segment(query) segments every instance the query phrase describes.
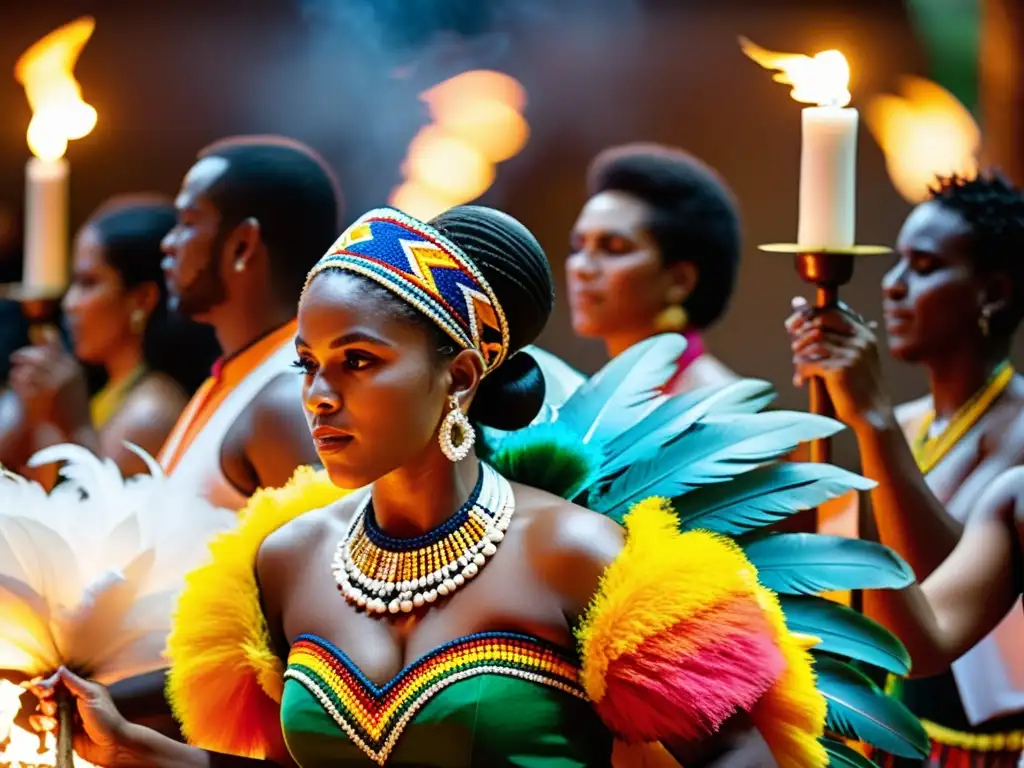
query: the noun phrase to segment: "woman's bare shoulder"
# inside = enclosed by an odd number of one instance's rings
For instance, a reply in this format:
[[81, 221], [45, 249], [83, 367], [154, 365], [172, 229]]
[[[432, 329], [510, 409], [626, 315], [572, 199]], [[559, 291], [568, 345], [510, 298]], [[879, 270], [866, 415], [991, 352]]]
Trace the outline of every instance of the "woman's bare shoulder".
[[569, 614], [584, 611], [596, 591], [602, 574], [621, 552], [625, 539], [624, 528], [612, 519], [535, 488], [517, 485], [515, 489], [517, 506], [524, 532], [523, 538], [529, 563], [541, 580], [561, 596]]
[[168, 425], [172, 426], [188, 402], [188, 398], [183, 389], [172, 379], [161, 373], [151, 373], [136, 385], [126, 396], [121, 408], [112, 419], [112, 423], [116, 422], [123, 429], [129, 429], [134, 427], [151, 429]]
[[272, 563], [284, 560], [290, 563], [316, 548], [325, 536], [334, 529], [346, 527], [357, 506], [356, 497], [361, 496], [358, 492], [346, 496], [323, 507], [306, 512], [293, 518], [269, 534], [261, 544], [258, 554], [258, 563]]

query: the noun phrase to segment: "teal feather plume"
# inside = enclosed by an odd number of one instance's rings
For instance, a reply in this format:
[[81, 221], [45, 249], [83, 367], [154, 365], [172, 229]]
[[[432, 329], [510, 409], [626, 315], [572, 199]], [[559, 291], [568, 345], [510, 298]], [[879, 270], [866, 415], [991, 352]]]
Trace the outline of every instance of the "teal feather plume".
[[596, 374], [578, 387], [559, 409], [558, 421], [580, 436], [583, 442], [601, 444], [634, 424], [656, 404], [667, 397], [659, 390], [671, 378], [686, 347], [686, 339], [676, 334], [664, 334], [643, 341], [631, 347], [611, 361]]
[[899, 639], [880, 624], [841, 604], [821, 597], [784, 595], [779, 598], [790, 631], [818, 637], [821, 641], [816, 650], [862, 662], [900, 676], [909, 674], [911, 662], [908, 652]]
[[[762, 529], [794, 512], [813, 507], [850, 490], [868, 490], [874, 483], [853, 473], [825, 464], [776, 463], [800, 442], [830, 435], [841, 427], [837, 422], [802, 413], [760, 412], [775, 394], [768, 383], [747, 380], [719, 388], [707, 388], [667, 398], [659, 390], [682, 350], [676, 337], [661, 337], [644, 342], [610, 363], [598, 376], [579, 386], [563, 404], [552, 403], [530, 428], [507, 434], [487, 429], [480, 438], [489, 461], [506, 477], [581, 503], [620, 521], [634, 503], [654, 494], [673, 498], [682, 530], [706, 529], [737, 537], [759, 572], [760, 583], [779, 593], [790, 629], [822, 640], [814, 654], [819, 687], [828, 701], [828, 728], [835, 733], [862, 740], [894, 754], [917, 756], [928, 745], [920, 725], [902, 705], [889, 698], [841, 657], [901, 675], [910, 663], [900, 642], [880, 626], [846, 608], [811, 595], [834, 589], [901, 588], [914, 581], [912, 572], [899, 557], [881, 545], [849, 539], [807, 534], [766, 534]], [[835, 740], [822, 739], [833, 765], [843, 768], [867, 768], [873, 764]]]
[[674, 499], [675, 510], [680, 520], [680, 530], [704, 529], [730, 536], [738, 536], [774, 523], [800, 511], [816, 507], [824, 502], [842, 495], [851, 489], [867, 490], [875, 484], [859, 475], [832, 465], [815, 463], [781, 463], [758, 467], [727, 482], [697, 488]]
[[779, 594], [816, 594], [828, 591], [859, 589], [902, 589], [915, 581], [912, 569], [898, 554], [881, 544], [855, 539], [817, 534], [793, 533], [789, 534], [775, 534], [742, 542], [747, 556], [757, 569], [760, 583]]
[[630, 506], [649, 496], [676, 497], [697, 487], [729, 480], [764, 463], [788, 454], [802, 441], [834, 433], [837, 423], [829, 419], [790, 412], [772, 412], [752, 415], [737, 415], [709, 423], [702, 421], [691, 426], [685, 433], [650, 457], [633, 463], [599, 491], [594, 500], [596, 510], [621, 516]]
[[827, 701], [826, 729], [842, 736], [860, 740], [893, 755], [913, 759], [925, 758], [930, 750], [929, 738], [920, 722], [902, 703], [886, 695], [870, 679], [847, 663], [823, 654], [814, 652], [814, 666], [817, 677], [817, 686]]
[[824, 746], [829, 758], [828, 768], [878, 768], [876, 763], [840, 741], [828, 738], [820, 738], [820, 743]]
[[757, 413], [774, 399], [776, 393], [768, 382], [745, 379], [722, 386], [707, 386], [667, 398], [635, 424], [605, 443], [603, 450], [606, 458], [602, 466], [602, 475], [613, 475], [638, 460], [649, 457], [662, 447], [678, 440], [698, 421], [709, 414], [716, 416]]

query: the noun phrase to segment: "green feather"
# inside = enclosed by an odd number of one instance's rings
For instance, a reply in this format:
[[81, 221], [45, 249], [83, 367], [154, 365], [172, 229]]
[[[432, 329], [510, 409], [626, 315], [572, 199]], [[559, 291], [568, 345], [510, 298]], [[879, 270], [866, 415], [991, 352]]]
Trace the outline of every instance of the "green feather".
[[930, 750], [929, 738], [920, 722], [904, 705], [883, 693], [871, 680], [848, 664], [828, 656], [814, 653], [814, 662], [818, 688], [826, 699], [828, 707], [826, 721], [828, 729], [845, 737], [857, 739], [896, 756], [914, 759], [927, 757]]
[[759, 580], [763, 585], [780, 594], [816, 594], [827, 591], [857, 589], [902, 589], [915, 581], [912, 569], [899, 555], [883, 545], [863, 540], [817, 534], [793, 533], [789, 534], [773, 534], [742, 543], [746, 554], [758, 570]]
[[581, 443], [577, 434], [555, 422], [537, 425], [506, 434], [494, 447], [487, 461], [507, 479], [549, 492], [569, 500], [575, 499], [589, 484], [600, 462], [600, 452]]
[[697, 488], [675, 499], [675, 511], [680, 516], [680, 530], [704, 529], [730, 536], [737, 536], [769, 525], [802, 510], [813, 508], [852, 489], [865, 490], [873, 486], [872, 482], [856, 474], [828, 464], [812, 463], [781, 463], [757, 468], [728, 482]]
[[910, 669], [911, 659], [905, 647], [896, 637], [881, 625], [841, 604], [819, 597], [783, 595], [780, 600], [788, 628], [792, 631], [817, 637], [822, 641], [815, 649], [870, 664], [897, 675], [907, 675]]
[[828, 738], [821, 738], [820, 743], [824, 746], [829, 758], [829, 768], [878, 768], [876, 763], [840, 741]]

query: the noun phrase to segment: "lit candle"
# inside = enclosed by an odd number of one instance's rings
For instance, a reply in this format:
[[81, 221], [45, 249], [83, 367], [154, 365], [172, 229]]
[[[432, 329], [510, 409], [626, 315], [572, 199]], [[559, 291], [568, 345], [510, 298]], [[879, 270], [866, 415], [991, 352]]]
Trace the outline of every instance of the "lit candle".
[[802, 138], [798, 230], [797, 243], [810, 251], [849, 248], [855, 244], [856, 147], [859, 118], [857, 110], [846, 106], [850, 101], [848, 63], [841, 52], [834, 50], [820, 52], [813, 57], [769, 51], [741, 38], [744, 53], [765, 68], [779, 70], [773, 80], [793, 86], [791, 94], [796, 101], [817, 105], [802, 109]]
[[797, 243], [811, 249], [848, 248], [854, 245], [855, 237], [856, 152], [858, 122], [857, 109], [819, 106], [803, 108], [802, 113], [802, 142], [800, 176], [799, 217]]
[[27, 143], [34, 156], [26, 165], [25, 238], [23, 273], [23, 287], [28, 294], [60, 294], [67, 287], [69, 271], [68, 246], [68, 192], [69, 166], [64, 156], [69, 140], [84, 137], [94, 128], [97, 118], [96, 111], [81, 99], [81, 90], [73, 74], [74, 66], [95, 25], [92, 18], [83, 17], [52, 32], [31, 46], [15, 64], [15, 77], [24, 87], [33, 115], [27, 131]]
[[63, 157], [52, 160], [34, 157], [26, 164], [24, 257], [22, 282], [27, 292], [52, 294], [61, 292], [68, 284], [69, 261], [68, 256], [68, 189], [69, 165]]

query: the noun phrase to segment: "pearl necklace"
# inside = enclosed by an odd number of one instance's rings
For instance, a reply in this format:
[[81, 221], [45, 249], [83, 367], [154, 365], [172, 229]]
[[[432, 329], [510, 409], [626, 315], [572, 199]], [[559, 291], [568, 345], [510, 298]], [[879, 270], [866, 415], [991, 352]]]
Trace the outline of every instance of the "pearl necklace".
[[348, 601], [372, 614], [410, 612], [451, 594], [475, 576], [496, 551], [496, 546], [503, 538], [515, 509], [514, 496], [509, 482], [489, 465], [481, 463], [477, 484], [466, 503], [444, 524], [422, 536], [411, 539], [399, 539], [388, 536], [378, 527], [372, 512], [372, 499], [369, 495], [355, 516], [345, 537], [339, 543], [331, 565], [338, 588]]

